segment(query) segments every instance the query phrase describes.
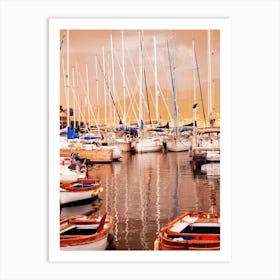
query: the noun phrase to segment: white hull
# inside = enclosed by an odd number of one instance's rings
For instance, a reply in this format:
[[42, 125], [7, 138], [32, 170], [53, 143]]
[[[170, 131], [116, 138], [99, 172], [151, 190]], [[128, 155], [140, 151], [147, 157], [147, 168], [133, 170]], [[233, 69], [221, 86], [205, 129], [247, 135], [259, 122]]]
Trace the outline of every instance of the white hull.
[[171, 140], [173, 141], [169, 141], [165, 144], [167, 145], [167, 150], [172, 152], [176, 152], [187, 151], [190, 149], [191, 143], [189, 141], [181, 140]]
[[60, 250], [68, 251], [79, 250], [106, 250], [106, 249], [108, 245], [107, 236], [105, 236], [105, 237], [101, 239], [87, 244], [75, 245], [68, 246], [62, 247], [60, 247]]
[[[61, 221], [60, 224], [60, 249], [63, 250], [73, 251], [74, 250], [106, 250], [107, 246], [109, 245], [108, 238], [112, 231], [113, 223], [113, 217], [108, 217], [104, 220], [105, 216], [92, 219], [92, 217], [78, 215], [77, 217], [73, 216]], [[103, 227], [99, 229], [100, 225]]]
[[135, 151], [135, 152], [139, 153], [152, 152], [158, 152], [162, 150], [162, 144], [160, 140], [155, 138], [149, 138], [145, 139], [139, 139], [135, 142], [133, 143], [133, 147]]
[[63, 183], [71, 182], [76, 181], [79, 179], [84, 179], [86, 178], [86, 174], [84, 173], [77, 173], [70, 171], [73, 173], [71, 174], [66, 174], [60, 173], [60, 182]]
[[94, 194], [92, 190], [87, 191], [83, 191], [77, 192], [78, 191], [73, 192], [69, 191], [64, 191], [66, 190], [62, 189], [60, 191], [60, 203], [63, 204], [69, 203], [82, 200], [88, 199], [94, 196], [97, 196], [98, 194], [95, 190]]

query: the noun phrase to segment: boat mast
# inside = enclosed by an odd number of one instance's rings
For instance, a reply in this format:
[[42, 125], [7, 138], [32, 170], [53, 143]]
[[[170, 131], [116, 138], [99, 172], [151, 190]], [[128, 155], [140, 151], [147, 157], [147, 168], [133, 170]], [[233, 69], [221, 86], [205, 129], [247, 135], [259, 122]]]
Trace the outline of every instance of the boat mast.
[[73, 118], [74, 128], [76, 128], [76, 93], [75, 78], [75, 69], [76, 68], [72, 67], [72, 78], [73, 94], [73, 108], [74, 106], [73, 113]]
[[106, 88], [106, 84], [105, 77], [106, 73], [105, 60], [105, 56], [104, 47], [102, 47], [102, 61], [104, 74], [103, 79], [103, 84], [104, 100], [104, 122], [106, 126], [107, 124], [107, 105], [106, 94], [107, 96]]
[[77, 83], [76, 82], [77, 88], [76, 92], [77, 96], [77, 103], [79, 112], [78, 121], [78, 125], [80, 129], [81, 123], [81, 103], [79, 95], [79, 73], [77, 63], [76, 64], [75, 68]]
[[122, 74], [123, 90], [123, 106], [124, 110], [123, 115], [123, 123], [125, 126], [126, 122], [126, 91], [125, 74], [125, 69], [124, 52], [124, 35], [122, 30], [121, 34], [122, 44], [122, 67], [123, 69]]
[[67, 118], [67, 127], [70, 127], [70, 113], [69, 96], [70, 81], [69, 72], [69, 32], [68, 28], [66, 32], [67, 48], [67, 52], [66, 69], [66, 96]]
[[139, 113], [140, 129], [142, 129], [142, 113], [143, 115], [142, 108], [142, 70], [142, 61], [141, 44], [141, 40], [142, 40], [140, 31], [138, 31], [139, 43]]
[[167, 41], [168, 54], [169, 62], [171, 77], [172, 86], [173, 100], [173, 118], [174, 126], [175, 136], [177, 136], [177, 104], [176, 95], [175, 76], [175, 55], [174, 36], [174, 30], [172, 33], [172, 46], [173, 50], [172, 55], [172, 61], [171, 61], [169, 49], [168, 40]]
[[100, 111], [99, 100], [99, 93], [98, 89], [99, 85], [98, 76], [98, 70], [97, 59], [97, 55], [95, 55], [95, 61], [96, 77], [96, 95], [97, 111], [97, 122], [99, 126], [100, 122], [100, 114], [99, 109]]
[[[110, 93], [109, 83], [111, 82], [111, 76], [112, 76], [110, 72], [110, 56], [108, 53], [107, 58], [107, 64], [108, 80], [108, 86], [107, 84], [107, 83], [106, 83], [108, 91]], [[110, 128], [113, 122], [112, 114], [113, 106], [112, 102], [109, 102], [109, 112]], [[106, 80], [104, 81], [106, 82]], [[105, 78], [105, 75], [104, 76]], [[112, 99], [112, 96], [111, 97]]]
[[90, 117], [89, 102], [90, 98], [89, 97], [89, 86], [88, 71], [88, 66], [86, 63], [86, 82], [87, 94], [87, 98], [85, 104], [86, 106], [87, 104], [88, 118], [88, 124], [87, 123], [87, 119], [86, 122], [86, 128], [88, 128], [88, 126], [89, 126], [91, 121], [90, 122]]
[[[111, 47], [111, 61], [112, 65], [111, 63], [112, 69], [112, 94], [114, 100], [116, 96], [115, 87], [115, 83], [114, 66], [114, 62], [113, 45], [113, 41], [112, 34], [110, 35]], [[114, 127], [115, 129], [116, 127], [116, 113], [114, 109], [113, 113]]]
[[196, 146], [196, 121], [197, 115], [196, 117], [197, 111], [197, 105], [196, 88], [196, 71], [195, 54], [195, 43], [193, 39], [192, 41], [193, 59], [193, 94], [194, 103], [193, 106], [193, 141], [193, 146]]
[[173, 69], [172, 82], [173, 92], [174, 100], [173, 98], [174, 108], [174, 124], [175, 134], [177, 137], [177, 103], [176, 90], [175, 73], [175, 44], [174, 31], [172, 32], [173, 46], [173, 63], [172, 71]]
[[145, 85], [146, 100], [146, 104], [148, 112], [149, 120], [150, 125], [152, 125], [151, 115], [150, 110], [149, 99], [148, 88], [147, 84], [146, 73], [144, 61], [143, 52], [143, 44], [141, 44], [142, 57], [143, 65], [143, 73]]
[[156, 103], [155, 101], [156, 105], [156, 121], [157, 125], [159, 124], [159, 120], [158, 107], [158, 89], [157, 72], [157, 57], [156, 42], [156, 38], [154, 35], [154, 51], [155, 67], [155, 91]]
[[198, 80], [200, 93], [202, 108], [203, 112], [204, 122], [205, 128], [206, 126], [206, 121], [205, 112], [203, 98], [202, 94], [202, 90], [201, 86], [200, 77], [198, 69], [198, 64], [197, 60], [196, 51], [194, 47], [194, 54], [196, 65], [196, 69], [198, 77]]
[[213, 126], [213, 118], [212, 93], [212, 61], [211, 42], [211, 30], [208, 30], [208, 37], [207, 35], [208, 41], [208, 112], [209, 122], [210, 126]]

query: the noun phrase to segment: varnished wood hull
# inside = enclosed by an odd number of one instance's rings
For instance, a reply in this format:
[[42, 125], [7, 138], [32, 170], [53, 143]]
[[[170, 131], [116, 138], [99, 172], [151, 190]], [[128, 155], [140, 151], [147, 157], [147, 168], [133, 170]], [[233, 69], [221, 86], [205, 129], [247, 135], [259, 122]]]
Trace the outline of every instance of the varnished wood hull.
[[202, 213], [194, 212], [187, 212], [185, 213], [169, 223], [164, 227], [160, 231], [157, 242], [157, 250], [220, 250], [220, 233], [195, 233], [183, 232], [184, 227], [191, 226], [195, 227], [196, 224], [201, 226], [206, 225], [212, 227], [219, 226], [219, 214]]
[[[104, 250], [107, 248], [108, 244], [108, 235], [112, 232], [113, 224], [113, 219], [111, 216], [107, 216], [107, 217], [109, 221], [106, 223], [104, 228], [99, 232], [93, 234], [83, 235], [76, 235], [78, 236], [73, 235], [61, 234], [60, 237], [60, 250], [72, 250], [70, 251], [77, 250]], [[70, 218], [64, 220], [60, 222], [60, 227], [64, 226], [67, 227], [69, 222]]]
[[78, 153], [81, 158], [86, 158], [96, 163], [108, 163], [113, 161], [113, 149], [107, 149], [98, 148], [90, 150], [80, 149], [60, 149], [60, 156], [62, 157], [71, 155], [71, 153]]

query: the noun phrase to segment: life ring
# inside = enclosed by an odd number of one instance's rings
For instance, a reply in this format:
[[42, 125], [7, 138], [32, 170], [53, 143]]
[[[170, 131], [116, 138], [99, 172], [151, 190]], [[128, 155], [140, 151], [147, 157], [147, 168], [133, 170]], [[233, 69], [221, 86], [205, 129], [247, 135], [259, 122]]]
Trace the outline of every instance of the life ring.
[[61, 166], [62, 164], [63, 166], [67, 164], [71, 164], [72, 163], [72, 159], [69, 157], [65, 157], [67, 158], [63, 158], [61, 162]]

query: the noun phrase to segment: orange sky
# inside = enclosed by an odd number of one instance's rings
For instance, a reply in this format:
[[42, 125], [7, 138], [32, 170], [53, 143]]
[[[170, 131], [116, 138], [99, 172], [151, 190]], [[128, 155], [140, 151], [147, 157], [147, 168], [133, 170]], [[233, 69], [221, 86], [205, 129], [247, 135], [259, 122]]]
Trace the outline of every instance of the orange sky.
[[[73, 96], [80, 98], [80, 112], [86, 120], [88, 109], [84, 109], [88, 94], [90, 99], [91, 122], [93, 122], [93, 116], [100, 122], [104, 122], [105, 115], [104, 82], [105, 81], [106, 99], [107, 104], [112, 103], [107, 87], [108, 85], [113, 92], [113, 79], [115, 91], [113, 95], [120, 117], [123, 118], [124, 110], [123, 85], [123, 53], [124, 55], [126, 99], [125, 99], [127, 115], [126, 116], [127, 122], [133, 122], [138, 114], [139, 104], [139, 39], [138, 30], [123, 30], [124, 52], [122, 50], [122, 43], [121, 30], [69, 30], [69, 79], [70, 89], [68, 94], [65, 85], [65, 77], [67, 70], [67, 34], [65, 30], [61, 30], [60, 39], [61, 43], [61, 104], [66, 107], [65, 98], [69, 93], [69, 107], [74, 107]], [[207, 115], [208, 57], [208, 45], [207, 30], [174, 30], [175, 74], [178, 114], [178, 120], [184, 122], [192, 119], [192, 108], [194, 100], [193, 85], [193, 58], [192, 41], [194, 39], [205, 112]], [[144, 71], [142, 87], [143, 93], [143, 100], [146, 100], [146, 107], [143, 111], [147, 120], [149, 106], [151, 118], [155, 120], [155, 70], [154, 37], [156, 38], [157, 77], [159, 94], [159, 114], [163, 122], [173, 118], [173, 101], [171, 76], [167, 44], [168, 41], [170, 59], [172, 59], [173, 47], [171, 30], [142, 30], [142, 50]], [[212, 88], [214, 113], [217, 120], [219, 120], [220, 82], [220, 34], [219, 30], [212, 30], [211, 35], [212, 65]], [[199, 105], [198, 118], [202, 119], [202, 106], [197, 71], [196, 74], [197, 100]], [[102, 48], [104, 48], [105, 68], [105, 80], [103, 70], [103, 57]], [[112, 67], [111, 37], [112, 35], [114, 68]], [[107, 123], [109, 118], [109, 105], [107, 105]], [[96, 56], [98, 61], [96, 80], [96, 65]], [[88, 70], [88, 76], [86, 72], [86, 66]], [[78, 107], [75, 113], [79, 113]]]

